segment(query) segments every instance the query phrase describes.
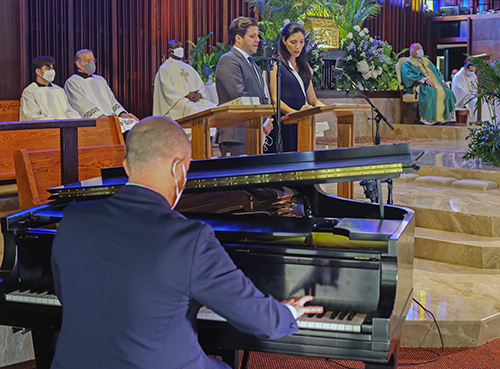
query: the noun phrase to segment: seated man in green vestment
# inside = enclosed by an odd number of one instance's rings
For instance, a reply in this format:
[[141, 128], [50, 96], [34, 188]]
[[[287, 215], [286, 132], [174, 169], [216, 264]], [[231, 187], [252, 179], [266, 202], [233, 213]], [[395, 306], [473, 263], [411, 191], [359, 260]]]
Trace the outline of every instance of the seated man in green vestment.
[[421, 44], [416, 43], [410, 46], [410, 57], [403, 65], [401, 71], [401, 76], [407, 93], [413, 93], [415, 88], [419, 86], [418, 96], [419, 112], [422, 123], [427, 124], [434, 124], [440, 122], [444, 122], [450, 119], [450, 113], [455, 109], [455, 97], [452, 91], [446, 86], [441, 74], [430, 60], [424, 57], [423, 49]]

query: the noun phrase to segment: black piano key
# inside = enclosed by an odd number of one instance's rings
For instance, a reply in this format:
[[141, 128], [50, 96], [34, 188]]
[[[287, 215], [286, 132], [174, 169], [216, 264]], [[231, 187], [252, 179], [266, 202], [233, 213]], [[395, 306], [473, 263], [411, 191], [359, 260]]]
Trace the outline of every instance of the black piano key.
[[348, 312], [349, 311], [345, 310], [341, 312], [338, 318], [340, 320], [342, 320], [347, 316]]
[[353, 320], [353, 319], [357, 313], [355, 312], [357, 311], [353, 311], [349, 312], [349, 313], [347, 317], [348, 322], [349, 321]]
[[20, 292], [24, 292], [29, 290], [32, 288], [29, 286], [23, 285], [25, 286], [20, 286], [19, 290]]
[[340, 312], [339, 310], [334, 310], [331, 315], [330, 318], [331, 319], [335, 319]]
[[317, 318], [321, 319], [322, 318], [324, 317], [327, 311], [325, 308], [323, 308], [323, 312], [319, 314], [317, 314]]
[[309, 318], [313, 318], [316, 314], [312, 313], [307, 315]]

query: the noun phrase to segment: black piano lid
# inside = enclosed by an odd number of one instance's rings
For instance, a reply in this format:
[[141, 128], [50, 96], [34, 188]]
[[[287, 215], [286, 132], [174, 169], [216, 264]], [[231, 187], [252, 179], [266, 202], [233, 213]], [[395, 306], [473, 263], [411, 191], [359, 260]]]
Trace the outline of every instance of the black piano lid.
[[[398, 144], [336, 149], [236, 157], [198, 160], [192, 160], [187, 177], [186, 192], [252, 186], [290, 185], [294, 186], [333, 182], [341, 182], [371, 179], [393, 178], [405, 173], [416, 172], [418, 168], [412, 158], [408, 143]], [[52, 194], [51, 199], [110, 195], [116, 192], [128, 179], [124, 178], [106, 178], [106, 170], [102, 170], [103, 177], [58, 187], [47, 190]], [[108, 171], [111, 173], [124, 173], [115, 168]]]

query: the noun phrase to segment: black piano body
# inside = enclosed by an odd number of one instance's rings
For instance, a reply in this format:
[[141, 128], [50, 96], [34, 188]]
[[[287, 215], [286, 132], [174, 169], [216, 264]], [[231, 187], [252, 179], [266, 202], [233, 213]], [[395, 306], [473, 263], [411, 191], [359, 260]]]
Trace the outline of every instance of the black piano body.
[[[322, 317], [304, 317], [296, 334], [276, 340], [263, 341], [234, 329], [219, 317], [214, 318], [199, 314], [198, 329], [200, 343], [207, 350], [246, 350], [364, 361], [367, 368], [395, 368], [403, 323], [411, 303], [413, 274], [414, 214], [412, 210], [394, 206], [374, 204], [334, 197], [322, 190], [320, 183], [329, 183], [392, 178], [418, 170], [412, 159], [407, 144], [192, 161], [185, 192], [177, 208], [187, 216], [203, 220], [213, 227], [217, 237], [235, 262], [260, 289], [280, 300], [311, 293], [315, 298], [314, 303], [323, 305], [327, 313]], [[32, 329], [37, 368], [49, 367], [53, 354], [53, 336], [60, 328], [62, 311], [54, 292], [50, 264], [51, 244], [65, 206], [75, 201], [85, 201], [112, 195], [126, 182], [121, 168], [103, 169], [103, 177], [51, 189], [53, 202], [1, 218], [4, 241], [4, 257], [0, 272], [0, 324]]]

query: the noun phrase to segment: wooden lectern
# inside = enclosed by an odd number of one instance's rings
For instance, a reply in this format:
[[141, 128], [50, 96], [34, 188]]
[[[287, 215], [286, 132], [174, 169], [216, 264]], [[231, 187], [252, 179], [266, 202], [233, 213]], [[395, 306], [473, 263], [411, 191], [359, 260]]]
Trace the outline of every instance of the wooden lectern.
[[273, 109], [271, 105], [223, 105], [184, 117], [176, 120], [182, 127], [192, 129], [192, 159], [206, 159], [211, 157], [210, 127], [220, 128], [231, 127], [245, 124], [246, 150], [246, 155], [255, 155], [263, 153], [262, 128], [262, 119], [273, 115]]
[[[367, 104], [331, 104], [333, 105], [318, 106], [308, 109], [292, 113], [282, 117], [282, 124], [298, 124], [298, 138], [297, 147], [298, 151], [306, 151], [315, 150], [316, 117], [320, 115], [322, 120], [330, 120], [336, 118], [338, 119], [338, 148], [347, 147], [354, 147], [354, 115], [362, 112], [370, 111], [371, 107]], [[344, 183], [338, 183], [337, 195], [341, 197], [353, 199], [353, 182], [346, 182]]]

